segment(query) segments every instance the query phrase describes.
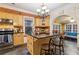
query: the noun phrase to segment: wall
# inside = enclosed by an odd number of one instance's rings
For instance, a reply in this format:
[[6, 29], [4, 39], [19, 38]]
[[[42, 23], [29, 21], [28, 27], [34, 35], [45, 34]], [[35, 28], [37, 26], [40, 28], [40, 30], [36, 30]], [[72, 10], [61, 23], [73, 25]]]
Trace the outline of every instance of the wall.
[[[58, 8], [53, 10], [50, 15], [51, 15], [51, 22], [52, 20], [51, 27], [51, 31], [52, 29], [52, 25], [54, 22], [55, 18], [61, 15], [67, 15], [73, 17], [75, 19], [78, 26], [78, 34], [79, 32], [79, 5], [78, 7], [79, 4], [75, 3], [71, 3], [66, 5], [62, 7], [60, 7]], [[77, 38], [78, 36], [77, 43], [77, 47], [79, 47], [79, 33], [78, 35]]]

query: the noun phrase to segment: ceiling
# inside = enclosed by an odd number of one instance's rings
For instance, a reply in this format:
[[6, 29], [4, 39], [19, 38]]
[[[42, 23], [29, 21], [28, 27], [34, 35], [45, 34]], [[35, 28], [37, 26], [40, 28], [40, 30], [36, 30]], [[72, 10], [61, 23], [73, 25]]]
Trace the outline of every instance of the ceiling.
[[[10, 6], [11, 6], [22, 9], [36, 13], [36, 9], [40, 8], [42, 3], [4, 3], [6, 4]], [[62, 6], [66, 5], [68, 3], [46, 3], [47, 6], [50, 10], [51, 11]]]

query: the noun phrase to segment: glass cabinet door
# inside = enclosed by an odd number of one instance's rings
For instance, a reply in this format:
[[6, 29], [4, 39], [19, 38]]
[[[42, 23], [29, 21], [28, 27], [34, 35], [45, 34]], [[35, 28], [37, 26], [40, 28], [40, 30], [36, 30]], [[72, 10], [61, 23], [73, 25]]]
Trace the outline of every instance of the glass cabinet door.
[[61, 28], [60, 24], [53, 24], [53, 30], [57, 30], [59, 33], [61, 29], [60, 26]]

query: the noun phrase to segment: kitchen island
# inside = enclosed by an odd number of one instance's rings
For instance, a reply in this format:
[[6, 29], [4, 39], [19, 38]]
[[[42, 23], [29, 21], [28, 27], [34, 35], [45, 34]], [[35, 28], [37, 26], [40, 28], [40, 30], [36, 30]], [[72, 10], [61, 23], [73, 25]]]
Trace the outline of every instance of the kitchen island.
[[27, 48], [30, 53], [30, 54], [35, 55], [40, 55], [40, 53], [41, 45], [45, 43], [49, 43], [50, 38], [52, 38], [54, 36], [52, 35], [40, 34], [42, 35], [27, 35]]

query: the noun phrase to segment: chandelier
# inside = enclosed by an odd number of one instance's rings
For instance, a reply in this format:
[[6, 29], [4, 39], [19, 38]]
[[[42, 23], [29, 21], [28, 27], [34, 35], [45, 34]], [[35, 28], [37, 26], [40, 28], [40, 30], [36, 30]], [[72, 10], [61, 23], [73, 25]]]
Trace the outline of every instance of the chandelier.
[[42, 3], [41, 8], [37, 9], [37, 12], [39, 16], [44, 17], [48, 16], [49, 14], [49, 10], [45, 4], [43, 4]]
[[40, 16], [42, 19], [42, 23], [43, 25], [45, 21], [45, 17], [49, 16], [49, 10], [46, 4], [42, 4], [41, 7], [36, 10], [39, 17]]

